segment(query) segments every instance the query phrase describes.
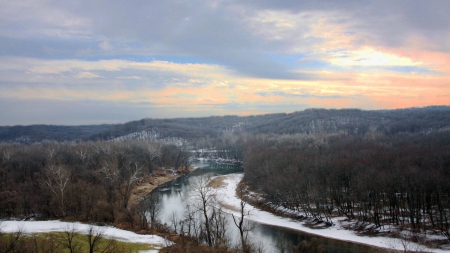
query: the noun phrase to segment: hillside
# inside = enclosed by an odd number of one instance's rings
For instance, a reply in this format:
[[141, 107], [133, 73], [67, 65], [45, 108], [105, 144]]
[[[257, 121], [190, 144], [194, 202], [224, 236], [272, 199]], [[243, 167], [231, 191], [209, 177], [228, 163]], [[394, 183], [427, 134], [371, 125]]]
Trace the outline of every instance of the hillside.
[[176, 137], [190, 140], [206, 136], [217, 137], [226, 132], [245, 132], [255, 134], [335, 133], [342, 132], [360, 135], [375, 131], [389, 135], [404, 132], [416, 133], [420, 132], [427, 133], [450, 128], [450, 106], [436, 106], [432, 107], [368, 111], [356, 109], [311, 109], [287, 114], [283, 113], [249, 116], [217, 116], [197, 118], [155, 119], [148, 118], [115, 125], [62, 126], [43, 125], [0, 127], [0, 141], [16, 141], [30, 143], [45, 140], [54, 140], [58, 141], [82, 139], [87, 140], [107, 140], [144, 131], [155, 133], [162, 138], [169, 137]]
[[145, 131], [156, 131], [163, 137], [179, 137], [187, 139], [193, 139], [206, 136], [216, 137], [225, 132], [246, 132], [256, 134], [268, 134], [323, 133], [346, 132], [352, 134], [364, 134], [370, 131], [378, 131], [388, 135], [403, 132], [408, 132], [412, 133], [421, 132], [427, 133], [450, 127], [450, 106], [441, 106], [439, 107], [411, 108], [396, 110], [389, 110], [367, 111], [355, 109], [343, 109], [339, 110], [331, 109], [311, 109], [287, 114], [283, 113], [252, 116], [231, 116], [195, 118], [161, 119], [143, 119], [113, 126], [107, 131], [94, 135], [91, 139], [107, 139], [126, 135], [131, 133]]
[[27, 144], [31, 143], [38, 142], [45, 140], [56, 141], [68, 141], [80, 139], [86, 139], [94, 134], [108, 130], [112, 125], [108, 125], [95, 125], [73, 126], [42, 125], [18, 126], [0, 126], [0, 141], [13, 142], [18, 142]]

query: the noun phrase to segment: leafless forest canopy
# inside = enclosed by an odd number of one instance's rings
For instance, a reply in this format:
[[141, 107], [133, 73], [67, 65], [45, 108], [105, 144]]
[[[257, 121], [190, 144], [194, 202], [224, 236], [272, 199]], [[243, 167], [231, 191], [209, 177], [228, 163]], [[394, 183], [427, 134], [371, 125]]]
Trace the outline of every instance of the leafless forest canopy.
[[18, 144], [2, 145], [1, 150], [2, 157], [0, 173], [1, 182], [0, 187], [0, 210], [2, 216], [11, 217], [38, 218], [42, 219], [67, 218], [75, 220], [108, 223], [130, 223], [131, 228], [139, 218], [138, 206], [129, 207], [129, 203], [132, 187], [138, 183], [144, 175], [149, 175], [159, 168], [179, 168], [188, 165], [189, 153], [173, 145], [163, 145], [159, 143], [155, 143], [132, 141], [134, 142], [85, 142], [68, 144], [52, 143], [30, 145]]
[[243, 161], [245, 184], [264, 194], [267, 202], [297, 211], [303, 216], [329, 223], [334, 215], [344, 215], [350, 219], [373, 224], [377, 227], [392, 225], [410, 228], [416, 231], [434, 230], [444, 234], [450, 241], [450, 107], [428, 107], [388, 111], [336, 110], [312, 109], [296, 113], [241, 117], [233, 116], [158, 120], [149, 119], [114, 125], [68, 127], [62, 126], [17, 126], [0, 128], [0, 137], [3, 142], [0, 147], [0, 216], [45, 219], [63, 219], [116, 224], [133, 229], [145, 229], [158, 223], [154, 220], [148, 221], [145, 214], [156, 203], [146, 202], [130, 206], [131, 191], [145, 175], [150, 175], [161, 168], [170, 169], [187, 168], [191, 162], [190, 157], [199, 154], [198, 150], [222, 150], [215, 154], [223, 158]]
[[370, 134], [363, 136], [339, 135], [326, 135], [311, 137], [299, 136], [287, 139], [274, 138], [256, 139], [249, 143], [245, 157], [245, 181], [264, 193], [268, 202], [300, 212], [304, 216], [313, 217], [321, 221], [332, 223], [331, 218], [337, 215], [344, 215], [351, 219], [363, 222], [374, 223], [377, 227], [393, 225], [411, 228], [416, 231], [423, 231], [427, 229], [437, 229], [449, 238], [450, 178], [450, 131], [426, 135], [405, 133], [389, 136]]
[[199, 118], [155, 119], [149, 118], [130, 122], [123, 124], [105, 125], [69, 126], [37, 125], [25, 126], [6, 126], [0, 127], [0, 141], [9, 142], [32, 143], [46, 141], [66, 141], [107, 140], [142, 131], [155, 131], [162, 137], [177, 137], [194, 141], [200, 138], [208, 136], [214, 138], [220, 137], [227, 132], [243, 132], [251, 134], [294, 134], [331, 133], [344, 132], [361, 135], [374, 130], [389, 135], [401, 132], [408, 132], [412, 133], [436, 131], [449, 126], [450, 120], [450, 106], [440, 106], [438, 107], [412, 108], [407, 109], [391, 110], [366, 111], [355, 109], [328, 110], [324, 109], [312, 109], [288, 114], [284, 113], [253, 116], [218, 116]]

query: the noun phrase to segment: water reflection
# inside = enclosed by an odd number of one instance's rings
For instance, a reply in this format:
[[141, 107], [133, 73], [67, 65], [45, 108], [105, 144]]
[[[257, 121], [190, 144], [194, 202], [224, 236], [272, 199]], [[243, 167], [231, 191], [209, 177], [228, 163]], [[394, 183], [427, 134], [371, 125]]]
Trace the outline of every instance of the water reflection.
[[[186, 200], [189, 194], [190, 190], [189, 186], [192, 179], [198, 176], [210, 173], [214, 175], [221, 175], [242, 172], [242, 169], [231, 165], [221, 164], [215, 164], [202, 163], [194, 165], [200, 168], [192, 172], [187, 176], [176, 179], [161, 186], [151, 194], [157, 194], [160, 196], [161, 210], [159, 216], [160, 220], [170, 226], [174, 219], [181, 220], [184, 214], [186, 205]], [[277, 248], [280, 244], [297, 245], [305, 240], [310, 241], [314, 238], [319, 238], [324, 248], [324, 252], [344, 253], [368, 252], [374, 249], [363, 245], [335, 240], [319, 237], [293, 230], [279, 227], [256, 223], [253, 232], [249, 235], [254, 243], [263, 245], [264, 252], [280, 252]], [[227, 229], [230, 233], [232, 238], [230, 238], [234, 243], [238, 243], [238, 231], [234, 224], [230, 215], [228, 218], [228, 224]]]

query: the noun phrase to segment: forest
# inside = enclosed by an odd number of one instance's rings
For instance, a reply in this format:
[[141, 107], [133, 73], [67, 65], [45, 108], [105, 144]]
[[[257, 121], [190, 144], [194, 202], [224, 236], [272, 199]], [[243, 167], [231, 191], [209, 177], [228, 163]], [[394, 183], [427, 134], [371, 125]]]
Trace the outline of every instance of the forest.
[[247, 116], [216, 116], [197, 118], [156, 119], [148, 118], [129, 122], [122, 124], [106, 125], [63, 126], [43, 125], [19, 126], [0, 126], [0, 142], [18, 142], [28, 144], [46, 141], [93, 141], [108, 140], [138, 132], [145, 131], [157, 132], [162, 138], [169, 137], [182, 138], [194, 142], [198, 139], [204, 137], [219, 138], [225, 133], [272, 134], [296, 134], [333, 133], [345, 132], [351, 134], [363, 135], [367, 132], [375, 130], [388, 135], [404, 132], [426, 132], [437, 131], [450, 125], [450, 106], [432, 106], [428, 107], [388, 110], [332, 109], [309, 109], [297, 112]]
[[311, 217], [332, 225], [332, 217], [345, 215], [349, 220], [357, 220], [363, 223], [373, 223], [376, 228], [392, 225], [411, 229], [417, 232], [429, 230], [438, 230], [450, 240], [450, 131], [425, 135], [405, 133], [388, 136], [375, 133], [362, 136], [350, 135], [292, 136], [288, 138], [255, 138], [248, 145], [244, 161], [245, 171], [244, 181], [265, 195], [265, 200], [272, 204], [294, 210], [302, 214], [297, 218]]
[[0, 216], [5, 217], [15, 217], [25, 219], [63, 219], [108, 224], [118, 224], [131, 229], [142, 224], [138, 219], [144, 219], [144, 210], [140, 210], [138, 205], [131, 206], [129, 202], [132, 188], [146, 175], [154, 173], [160, 168], [177, 168], [189, 166], [189, 152], [172, 145], [164, 145], [160, 143], [132, 141], [134, 142], [105, 142], [59, 143], [27, 145], [22, 144], [4, 145], [0, 147], [1, 160], [0, 165]]
[[[360, 224], [373, 224], [374, 229], [394, 226], [420, 233], [431, 231], [442, 234], [450, 241], [450, 106], [378, 111], [309, 109], [302, 112], [241, 117], [234, 116], [176, 119], [144, 119], [123, 124], [91, 126], [17, 126], [0, 128], [0, 208], [0, 218], [41, 219], [59, 219], [100, 224], [110, 224], [133, 230], [171, 231], [157, 221], [156, 199], [130, 204], [131, 191], [144, 177], [160, 173], [177, 173], [179, 168], [186, 169], [190, 166], [192, 157], [201, 154], [203, 150], [216, 150], [215, 156], [242, 161], [245, 174], [243, 182], [250, 189], [264, 196], [264, 204], [295, 211], [299, 220], [308, 217], [331, 226], [333, 217], [343, 216]], [[217, 248], [212, 235], [200, 229], [193, 244], [202, 242]], [[214, 213], [214, 220], [205, 214], [205, 219], [221, 224], [222, 213]], [[188, 229], [196, 224], [184, 224]]]

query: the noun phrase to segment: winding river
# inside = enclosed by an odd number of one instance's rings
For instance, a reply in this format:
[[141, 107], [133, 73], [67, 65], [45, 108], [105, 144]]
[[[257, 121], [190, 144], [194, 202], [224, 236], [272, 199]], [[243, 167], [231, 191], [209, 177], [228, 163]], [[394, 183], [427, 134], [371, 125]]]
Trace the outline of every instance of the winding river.
[[[193, 165], [199, 168], [192, 172], [186, 177], [182, 177], [162, 185], [155, 190], [152, 194], [158, 194], [160, 198], [161, 210], [158, 218], [164, 223], [171, 226], [173, 218], [181, 219], [185, 208], [185, 200], [190, 190], [189, 184], [193, 178], [207, 173], [211, 173], [215, 175], [223, 175], [233, 173], [242, 173], [242, 169], [229, 165], [207, 163]], [[277, 248], [281, 241], [285, 244], [293, 245], [297, 245], [304, 240], [310, 241], [314, 237], [319, 238], [319, 237], [303, 232], [259, 223], [255, 223], [255, 227], [250, 236], [255, 244], [263, 246], [264, 252], [280, 252]], [[320, 238], [322, 244], [324, 248], [324, 252], [335, 253], [345, 253], [368, 252], [374, 249], [371, 247], [359, 244], [324, 238]], [[232, 235], [233, 242], [237, 244], [238, 236], [238, 231], [233, 222], [230, 215], [227, 229]]]

